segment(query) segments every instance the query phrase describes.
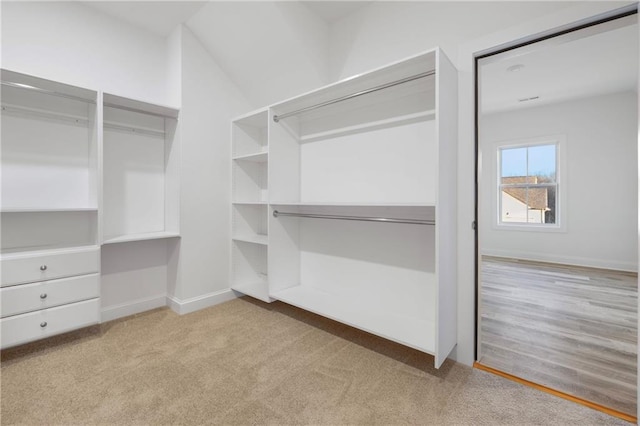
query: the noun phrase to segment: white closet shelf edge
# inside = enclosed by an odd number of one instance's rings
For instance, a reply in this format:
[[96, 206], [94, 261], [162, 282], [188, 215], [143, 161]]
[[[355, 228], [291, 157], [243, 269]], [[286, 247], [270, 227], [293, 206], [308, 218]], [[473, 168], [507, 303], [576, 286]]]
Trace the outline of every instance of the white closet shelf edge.
[[234, 155], [233, 160], [238, 161], [249, 161], [259, 163], [267, 162], [268, 160], [268, 152], [266, 151], [261, 151], [259, 152], [246, 154], [235, 156]]
[[266, 205], [269, 204], [265, 201], [233, 201], [232, 204], [241, 205]]
[[427, 208], [432, 208], [436, 206], [436, 202], [420, 202], [416, 203], [408, 202], [387, 202], [389, 203], [381, 202], [334, 202], [330, 201], [324, 202], [284, 202], [274, 201], [269, 203], [272, 206], [290, 206], [294, 207], [298, 206], [303, 207], [308, 206], [312, 207], [316, 206], [323, 207], [321, 206], [332, 207], [389, 207], [391, 208], [396, 207], [400, 208], [407, 207], [418, 208], [422, 207]]
[[149, 240], [157, 239], [180, 238], [180, 234], [172, 232], [161, 231], [157, 232], [134, 234], [129, 234], [120, 236], [110, 237], [106, 237], [102, 244], [111, 244], [127, 242], [131, 242]]
[[37, 213], [60, 212], [97, 212], [99, 208], [95, 207], [73, 207], [51, 208], [37, 208], [4, 208], [0, 209], [0, 213]]
[[236, 291], [263, 301], [269, 303], [273, 301], [273, 299], [269, 297], [268, 290], [268, 284], [264, 281], [257, 281], [253, 282], [232, 284], [231, 289]]
[[435, 354], [435, 324], [430, 320], [394, 314], [386, 311], [384, 300], [380, 304], [355, 307], [351, 300], [345, 300], [338, 295], [306, 286], [298, 285], [270, 294], [272, 298], [309, 311], [384, 338], [429, 354]]
[[268, 236], [266, 235], [257, 234], [253, 235], [235, 235], [231, 238], [235, 241], [245, 242], [250, 243], [262, 245], [268, 245]]
[[23, 258], [45, 256], [45, 255], [66, 254], [99, 250], [101, 246], [95, 245], [83, 245], [77, 246], [69, 245], [71, 246], [51, 247], [35, 247], [22, 249], [17, 251], [3, 252], [0, 256], [1, 260], [6, 260]]

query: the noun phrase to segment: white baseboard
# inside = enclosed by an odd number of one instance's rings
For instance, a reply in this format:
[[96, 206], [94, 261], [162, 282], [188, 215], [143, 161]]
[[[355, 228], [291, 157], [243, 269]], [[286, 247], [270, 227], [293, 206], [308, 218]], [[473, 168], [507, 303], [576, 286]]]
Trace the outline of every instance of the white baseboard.
[[101, 322], [105, 322], [143, 312], [160, 307], [166, 306], [166, 296], [165, 294], [148, 298], [131, 301], [123, 304], [102, 308], [101, 313]]
[[520, 251], [506, 250], [486, 249], [481, 251], [483, 255], [507, 258], [511, 258], [560, 264], [580, 266], [603, 269], [607, 269], [621, 271], [638, 272], [638, 265], [634, 262], [616, 261], [618, 260], [588, 258], [568, 256], [562, 256], [554, 254], [538, 253]]
[[166, 298], [166, 304], [175, 312], [181, 315], [187, 314], [234, 299], [238, 296], [230, 289], [226, 289], [218, 292], [211, 293], [196, 297], [183, 300], [167, 295]]

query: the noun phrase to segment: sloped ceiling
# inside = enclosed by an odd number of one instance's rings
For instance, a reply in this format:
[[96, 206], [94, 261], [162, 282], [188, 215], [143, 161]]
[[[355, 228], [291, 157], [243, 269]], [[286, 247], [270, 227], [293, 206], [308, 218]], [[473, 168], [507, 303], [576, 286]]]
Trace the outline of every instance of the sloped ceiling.
[[187, 27], [192, 31], [217, 62], [243, 91], [250, 101], [257, 107], [269, 104], [328, 83], [329, 27], [328, 23], [299, 2], [209, 2], [186, 22]]
[[373, 1], [326, 1], [303, 1], [302, 3], [309, 8], [320, 17], [330, 24], [350, 14], [363, 7], [373, 3]]
[[138, 27], [146, 30], [156, 35], [165, 37], [179, 25], [187, 20], [208, 2], [204, 1], [83, 1], [84, 4], [111, 16], [118, 18]]
[[328, 83], [329, 79], [329, 40], [330, 24], [368, 5], [371, 1], [139, 1], [84, 1], [86, 5], [162, 37], [168, 36], [178, 25], [183, 24], [194, 34], [219, 65], [247, 96], [251, 103], [258, 107], [272, 103]]
[[[457, 6], [469, 8], [467, 4], [423, 4], [416, 11], [416, 3], [361, 1], [86, 1], [82, 3], [165, 38], [180, 24], [185, 24], [219, 65], [256, 108], [280, 101], [331, 82], [334, 77], [344, 77], [331, 70], [331, 64], [340, 63], [340, 55], [354, 56], [354, 52], [367, 56], [355, 39], [365, 45], [380, 34], [392, 34], [400, 41], [405, 31], [412, 36], [403, 48], [412, 50], [417, 29], [425, 27], [433, 33], [435, 27], [424, 20], [428, 8], [439, 7], [441, 12]], [[517, 106], [517, 98], [540, 96], [539, 103], [556, 101], [557, 97], [600, 92], [627, 87], [634, 81], [636, 69], [632, 66], [619, 66], [630, 61], [637, 46], [607, 40], [606, 48], [590, 50], [602, 57], [588, 55], [591, 40], [557, 49], [559, 59], [583, 62], [580, 75], [568, 73], [561, 65], [564, 61], [554, 59], [550, 53], [543, 53], [484, 68], [483, 93], [492, 93], [482, 101], [485, 112]], [[537, 69], [554, 71], [556, 77], [528, 81], [526, 90], [516, 87], [524, 76], [532, 72], [534, 58]], [[519, 63], [529, 65], [520, 73], [505, 73], [506, 67]], [[498, 3], [477, 6], [489, 8], [501, 7]], [[445, 25], [451, 18], [441, 18]], [[362, 20], [374, 27], [368, 29]], [[387, 49], [395, 43], [386, 43]], [[482, 22], [475, 25], [484, 28]], [[507, 20], [506, 15], [499, 19]]]

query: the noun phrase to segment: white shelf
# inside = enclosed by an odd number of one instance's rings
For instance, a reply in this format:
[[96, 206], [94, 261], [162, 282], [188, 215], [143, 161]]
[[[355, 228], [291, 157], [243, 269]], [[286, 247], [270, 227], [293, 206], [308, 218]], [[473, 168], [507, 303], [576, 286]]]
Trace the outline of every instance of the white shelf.
[[94, 207], [83, 207], [75, 208], [69, 207], [71, 208], [4, 208], [0, 210], [0, 213], [38, 213], [61, 212], [96, 212], [99, 210]]
[[104, 239], [103, 244], [113, 244], [118, 243], [140, 241], [158, 239], [177, 238], [181, 237], [179, 233], [161, 231], [159, 232], [145, 233], [137, 234], [133, 234], [114, 237], [109, 237]]
[[416, 113], [399, 116], [381, 120], [373, 121], [362, 124], [354, 125], [322, 132], [315, 133], [302, 136], [299, 139], [301, 143], [308, 142], [345, 135], [387, 127], [400, 125], [435, 118], [435, 110], [429, 110]]
[[266, 201], [234, 201], [231, 203], [238, 205], [266, 205], [269, 203]]
[[425, 203], [396, 203], [374, 202], [271, 202], [270, 205], [275, 206], [310, 207], [435, 207], [435, 202]]
[[137, 100], [114, 95], [107, 93], [103, 93], [103, 102], [105, 107], [119, 109], [136, 113], [156, 116], [160, 117], [177, 119], [179, 115], [179, 109], [176, 107], [149, 103], [145, 101]]
[[259, 151], [261, 152], [247, 154], [236, 156], [233, 157], [233, 160], [238, 161], [247, 161], [259, 163], [264, 163], [268, 161], [268, 152], [266, 151]]
[[231, 289], [266, 302], [269, 303], [274, 300], [269, 297], [268, 290], [268, 284], [263, 281], [256, 281], [248, 283], [237, 284], [231, 285]]
[[385, 311], [385, 301], [381, 300], [378, 304], [359, 304], [339, 294], [334, 294], [314, 288], [299, 285], [270, 295], [275, 299], [315, 313], [396, 342], [431, 354], [435, 354], [435, 332], [436, 328], [432, 322], [412, 317], [395, 315]]
[[100, 248], [96, 245], [88, 245], [86, 246], [42, 246], [26, 248], [13, 251], [3, 252], [1, 256], [2, 260], [17, 259], [25, 257], [41, 256], [59, 254], [65, 254], [92, 251]]
[[257, 110], [244, 114], [232, 120], [234, 123], [247, 126], [262, 127], [267, 127], [268, 117], [268, 108], [262, 108]]
[[264, 245], [268, 245], [268, 236], [266, 235], [261, 235], [255, 234], [257, 235], [235, 235], [231, 238], [235, 241], [238, 241], [257, 244]]
[[75, 125], [90, 126], [91, 122], [86, 116], [67, 114], [56, 111], [51, 111], [35, 108], [26, 107], [4, 103], [3, 102], [1, 109], [3, 113], [24, 115], [30, 117], [38, 117], [48, 119], [52, 119], [70, 123]]

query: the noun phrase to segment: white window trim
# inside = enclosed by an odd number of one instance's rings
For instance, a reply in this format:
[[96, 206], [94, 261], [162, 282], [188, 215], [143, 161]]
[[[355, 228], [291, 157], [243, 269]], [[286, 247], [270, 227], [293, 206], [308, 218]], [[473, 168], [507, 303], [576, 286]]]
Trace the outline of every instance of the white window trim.
[[[552, 135], [533, 138], [521, 139], [512, 139], [493, 143], [492, 151], [492, 218], [492, 226], [494, 230], [509, 231], [546, 232], [567, 232], [567, 197], [568, 189], [566, 176], [567, 140], [565, 135]], [[556, 214], [556, 224], [514, 223], [502, 223], [500, 219], [499, 174], [500, 159], [499, 161], [500, 149], [509, 148], [515, 148], [527, 146], [544, 145], [549, 144], [557, 144], [556, 161], [556, 183], [557, 187]]]

